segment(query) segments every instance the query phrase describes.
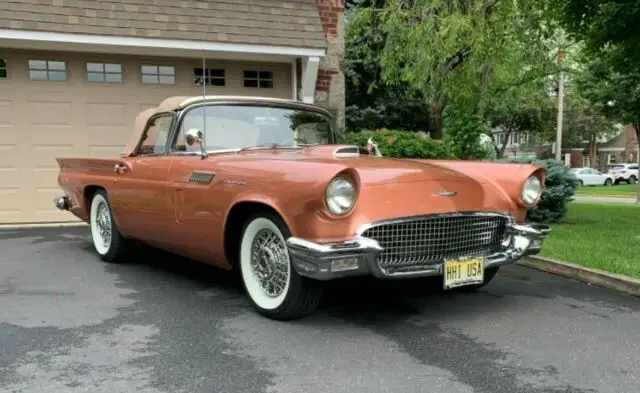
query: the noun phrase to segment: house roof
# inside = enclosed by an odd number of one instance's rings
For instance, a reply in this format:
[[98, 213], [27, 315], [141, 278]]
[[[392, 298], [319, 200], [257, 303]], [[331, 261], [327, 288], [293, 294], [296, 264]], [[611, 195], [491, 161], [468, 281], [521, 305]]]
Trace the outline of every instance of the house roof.
[[32, 0], [0, 0], [0, 28], [67, 33], [206, 41], [240, 44], [248, 44], [316, 48], [326, 48], [326, 42], [318, 9], [314, 0], [117, 0], [106, 1], [86, 0], [57, 0], [52, 1]]

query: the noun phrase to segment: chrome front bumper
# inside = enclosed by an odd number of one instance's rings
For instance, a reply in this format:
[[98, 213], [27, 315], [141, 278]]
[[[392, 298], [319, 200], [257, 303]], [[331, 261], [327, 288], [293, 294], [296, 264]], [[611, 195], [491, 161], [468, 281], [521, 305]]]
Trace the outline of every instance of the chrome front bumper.
[[[376, 240], [364, 237], [357, 237], [352, 240], [341, 243], [321, 244], [294, 237], [291, 237], [286, 241], [293, 266], [300, 275], [314, 279], [325, 281], [343, 277], [371, 275], [381, 279], [397, 279], [443, 275], [443, 262], [432, 264], [389, 269], [382, 268], [377, 261], [377, 256], [383, 249]], [[507, 231], [510, 235], [510, 240], [501, 250], [485, 257], [484, 268], [514, 263], [526, 255], [534, 255], [539, 253], [544, 239], [550, 232], [549, 226], [541, 224], [518, 224], [512, 223], [507, 226]]]

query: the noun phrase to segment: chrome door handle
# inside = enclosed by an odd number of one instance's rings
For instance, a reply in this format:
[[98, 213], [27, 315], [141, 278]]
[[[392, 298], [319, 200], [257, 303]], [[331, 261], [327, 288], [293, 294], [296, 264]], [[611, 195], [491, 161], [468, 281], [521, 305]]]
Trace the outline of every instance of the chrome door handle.
[[122, 173], [128, 170], [128, 168], [126, 165], [122, 164], [115, 164], [114, 168], [114, 172], [118, 173]]

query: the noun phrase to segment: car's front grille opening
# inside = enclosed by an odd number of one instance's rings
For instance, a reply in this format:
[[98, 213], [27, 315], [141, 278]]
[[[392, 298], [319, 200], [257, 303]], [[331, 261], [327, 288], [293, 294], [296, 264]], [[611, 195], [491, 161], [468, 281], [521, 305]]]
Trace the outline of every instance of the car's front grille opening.
[[442, 262], [444, 259], [461, 257], [486, 256], [499, 250], [507, 232], [508, 217], [495, 214], [469, 213], [467, 214], [441, 214], [430, 216], [413, 217], [375, 224], [363, 232], [362, 236], [374, 239], [385, 249], [378, 255], [378, 261], [381, 267], [396, 267], [418, 265], [428, 265]]

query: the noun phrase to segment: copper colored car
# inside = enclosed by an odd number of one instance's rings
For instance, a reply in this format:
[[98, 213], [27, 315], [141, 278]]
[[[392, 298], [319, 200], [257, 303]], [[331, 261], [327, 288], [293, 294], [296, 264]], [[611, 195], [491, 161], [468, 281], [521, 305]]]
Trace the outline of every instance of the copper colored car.
[[476, 290], [493, 279], [500, 266], [514, 263], [525, 255], [538, 253], [549, 227], [525, 223], [526, 211], [538, 203], [544, 182], [544, 170], [532, 165], [462, 161], [392, 159], [379, 156], [376, 149], [342, 144], [329, 112], [321, 107], [294, 101], [268, 98], [200, 96], [168, 98], [157, 107], [140, 112], [132, 134], [119, 159], [59, 158], [59, 184], [64, 193], [54, 204], [89, 223], [95, 250], [102, 260], [110, 262], [125, 261], [133, 243], [140, 242], [226, 269], [237, 268], [251, 302], [262, 315], [281, 320], [294, 319], [311, 313], [319, 303], [324, 281], [348, 277], [369, 275], [379, 279], [416, 279], [429, 276], [440, 277], [443, 289]]

